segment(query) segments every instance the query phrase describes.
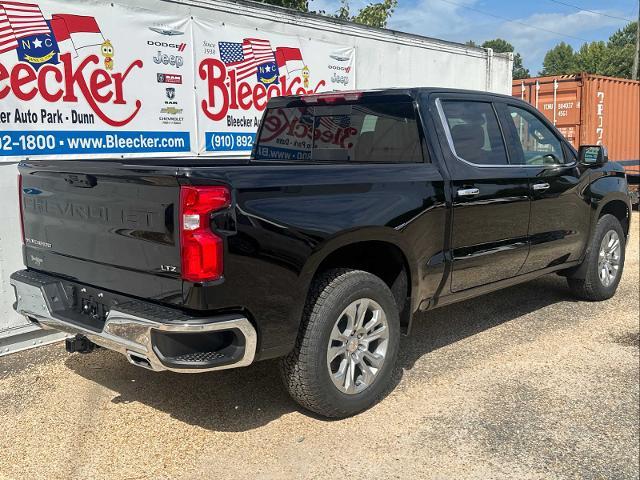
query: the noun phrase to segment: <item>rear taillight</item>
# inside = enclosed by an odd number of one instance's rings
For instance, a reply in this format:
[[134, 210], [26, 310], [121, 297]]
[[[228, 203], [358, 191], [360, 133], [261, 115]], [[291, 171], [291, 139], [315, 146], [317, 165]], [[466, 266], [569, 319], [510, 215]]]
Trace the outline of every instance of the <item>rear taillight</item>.
[[26, 242], [25, 239], [24, 222], [23, 201], [23, 197], [22, 178], [21, 174], [18, 174], [18, 197], [19, 205], [20, 217], [21, 237], [23, 246]]
[[180, 230], [182, 279], [193, 282], [201, 282], [217, 280], [223, 275], [223, 242], [221, 238], [215, 235], [211, 229], [211, 213], [225, 208], [230, 205], [230, 192], [226, 187], [214, 186], [182, 186], [180, 192]]

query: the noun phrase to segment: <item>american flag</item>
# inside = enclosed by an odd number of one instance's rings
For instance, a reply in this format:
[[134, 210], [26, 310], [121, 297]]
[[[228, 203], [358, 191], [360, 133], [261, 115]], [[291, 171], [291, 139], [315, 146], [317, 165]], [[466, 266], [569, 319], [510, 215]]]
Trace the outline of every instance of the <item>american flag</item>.
[[41, 34], [51, 34], [50, 29], [38, 5], [26, 3], [16, 2], [0, 1], [0, 54], [18, 48], [17, 40], [34, 35]]
[[242, 43], [232, 42], [219, 42], [220, 58], [226, 65], [235, 69], [237, 79], [241, 80], [257, 74], [257, 67], [263, 63], [276, 61], [269, 40], [253, 39], [244, 39]]
[[334, 115], [332, 116], [323, 116], [319, 117], [319, 125], [333, 132], [334, 132], [341, 128], [348, 128], [351, 124], [351, 115]]

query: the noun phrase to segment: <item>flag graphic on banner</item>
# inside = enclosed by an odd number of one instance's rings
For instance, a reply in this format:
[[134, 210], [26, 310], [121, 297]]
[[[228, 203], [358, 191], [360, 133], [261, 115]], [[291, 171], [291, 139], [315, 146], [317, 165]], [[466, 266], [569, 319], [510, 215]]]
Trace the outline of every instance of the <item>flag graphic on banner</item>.
[[91, 46], [98, 46], [106, 41], [95, 18], [94, 17], [68, 14], [53, 14], [50, 23], [51, 29], [62, 51], [77, 52], [76, 50]]
[[278, 47], [275, 52], [275, 56], [277, 65], [279, 69], [285, 68], [288, 74], [290, 75], [294, 72], [302, 70], [305, 66], [300, 49], [288, 47]]
[[17, 41], [26, 38], [30, 38], [38, 34], [51, 34], [48, 25], [38, 5], [25, 3], [11, 2], [0, 2], [0, 53], [4, 53], [8, 51], [17, 49], [19, 45]]
[[16, 49], [18, 45], [15, 35], [13, 31], [7, 15], [4, 9], [0, 3], [0, 54]]
[[253, 39], [244, 39], [242, 43], [234, 42], [219, 42], [220, 59], [226, 65], [235, 70], [237, 79], [242, 80], [250, 77], [256, 75], [257, 80], [265, 84], [277, 83], [278, 71], [273, 51], [269, 40]]
[[67, 14], [53, 14], [51, 20], [45, 19], [38, 5], [35, 4], [0, 0], [0, 54], [15, 50], [19, 60], [30, 63], [36, 69], [47, 63], [55, 64], [59, 62], [58, 53], [71, 52], [77, 55], [77, 50], [89, 46], [102, 45], [105, 41], [95, 17]]
[[49, 26], [38, 5], [26, 3], [0, 1], [0, 53], [4, 53], [12, 50], [16, 51], [19, 60], [30, 63], [36, 69], [45, 64], [58, 62], [57, 56], [59, 52], [57, 44], [51, 33]]

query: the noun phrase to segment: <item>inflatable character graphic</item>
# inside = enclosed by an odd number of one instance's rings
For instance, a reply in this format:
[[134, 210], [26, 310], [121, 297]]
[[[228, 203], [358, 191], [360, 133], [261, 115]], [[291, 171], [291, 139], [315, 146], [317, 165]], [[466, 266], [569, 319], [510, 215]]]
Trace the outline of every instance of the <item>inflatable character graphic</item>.
[[309, 80], [310, 72], [308, 66], [305, 66], [302, 70], [303, 85], [305, 89], [308, 89], [309, 87]]
[[104, 65], [106, 70], [109, 71], [113, 70], [113, 63], [114, 49], [110, 41], [106, 40], [101, 46], [101, 53], [104, 58]]

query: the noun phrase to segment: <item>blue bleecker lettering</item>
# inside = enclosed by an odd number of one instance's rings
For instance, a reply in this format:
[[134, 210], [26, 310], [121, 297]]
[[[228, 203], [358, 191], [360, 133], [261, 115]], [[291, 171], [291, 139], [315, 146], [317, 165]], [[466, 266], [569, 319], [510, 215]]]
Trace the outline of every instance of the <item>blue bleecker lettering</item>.
[[175, 153], [191, 151], [190, 138], [189, 132], [128, 132], [107, 131], [87, 132], [65, 131], [0, 131], [0, 156], [24, 156], [47, 155], [80, 154], [146, 153]]

